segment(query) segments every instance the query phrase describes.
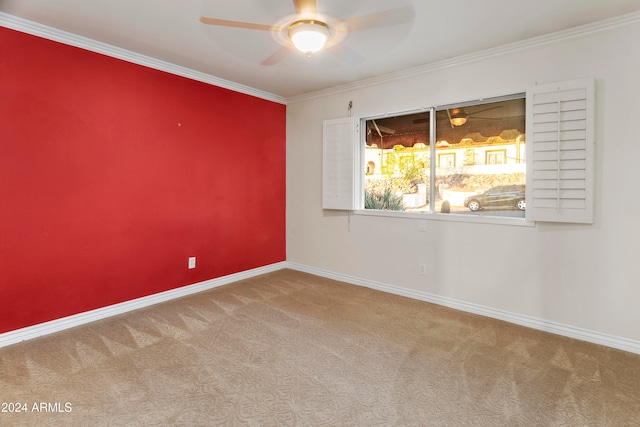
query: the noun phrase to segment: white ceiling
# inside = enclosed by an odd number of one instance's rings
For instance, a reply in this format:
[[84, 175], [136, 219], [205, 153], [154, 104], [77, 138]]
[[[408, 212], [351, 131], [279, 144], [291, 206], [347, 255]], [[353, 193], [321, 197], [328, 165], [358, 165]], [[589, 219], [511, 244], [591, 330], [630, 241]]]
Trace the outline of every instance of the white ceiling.
[[267, 66], [260, 63], [282, 47], [274, 33], [250, 29], [208, 26], [198, 21], [201, 16], [263, 24], [274, 24], [295, 18], [293, 0], [186, 0], [174, 1], [138, 0], [0, 0], [0, 11], [35, 22], [266, 92], [285, 99], [357, 81], [429, 64], [622, 15], [640, 10], [640, 0], [458, 0], [454, 1], [396, 0], [316, 0], [319, 16], [328, 22], [411, 6], [415, 12], [413, 22], [348, 33], [342, 46], [322, 51], [309, 58], [293, 49], [278, 64]]

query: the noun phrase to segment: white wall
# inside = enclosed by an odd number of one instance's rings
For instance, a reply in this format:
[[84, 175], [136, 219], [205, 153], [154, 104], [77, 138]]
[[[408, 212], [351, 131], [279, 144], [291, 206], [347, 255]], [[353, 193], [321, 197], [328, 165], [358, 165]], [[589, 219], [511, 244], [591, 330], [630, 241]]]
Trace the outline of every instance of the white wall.
[[[640, 21], [630, 23], [513, 51], [438, 68], [405, 78], [297, 100], [287, 106], [287, 261], [346, 275], [431, 294], [640, 342], [640, 224], [638, 220], [640, 209], [640, 135], [638, 124], [640, 117]], [[357, 117], [525, 91], [532, 84], [587, 78], [596, 77], [596, 219], [593, 225], [539, 223], [529, 227], [427, 220], [427, 232], [418, 232], [418, 219], [377, 217], [321, 210], [321, 180], [322, 120], [347, 116], [347, 102], [353, 100], [353, 115]], [[427, 264], [428, 276], [418, 275], [418, 263]]]

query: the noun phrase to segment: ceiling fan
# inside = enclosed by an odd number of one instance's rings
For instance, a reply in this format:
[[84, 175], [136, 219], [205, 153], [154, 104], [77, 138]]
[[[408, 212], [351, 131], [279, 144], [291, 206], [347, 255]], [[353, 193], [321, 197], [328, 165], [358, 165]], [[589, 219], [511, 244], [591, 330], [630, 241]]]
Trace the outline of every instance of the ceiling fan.
[[[503, 108], [500, 104], [499, 106], [495, 106], [468, 113], [462, 108], [458, 108], [448, 109], [446, 111], [448, 119], [452, 127], [458, 127], [464, 125], [468, 119], [491, 120], [500, 120], [500, 118], [483, 117], [477, 116], [477, 114], [499, 108]], [[413, 124], [425, 123], [429, 121], [427, 117], [413, 120]]]
[[280, 21], [271, 25], [228, 20], [203, 16], [199, 19], [203, 24], [273, 32], [282, 47], [264, 60], [261, 65], [274, 65], [281, 61], [294, 47], [308, 56], [324, 48], [328, 49], [339, 46], [342, 51], [341, 56], [352, 62], [358, 62], [363, 59], [358, 53], [348, 50], [342, 43], [350, 32], [401, 24], [411, 22], [414, 16], [414, 9], [410, 6], [343, 19], [331, 19], [318, 14], [316, 0], [293, 0], [295, 14], [284, 18]]
[[464, 125], [468, 119], [491, 120], [496, 120], [496, 118], [482, 117], [477, 116], [477, 114], [499, 108], [502, 108], [502, 106], [496, 106], [487, 108], [476, 111], [470, 114], [466, 112], [463, 108], [455, 108], [447, 111], [448, 117], [452, 127], [458, 127]]

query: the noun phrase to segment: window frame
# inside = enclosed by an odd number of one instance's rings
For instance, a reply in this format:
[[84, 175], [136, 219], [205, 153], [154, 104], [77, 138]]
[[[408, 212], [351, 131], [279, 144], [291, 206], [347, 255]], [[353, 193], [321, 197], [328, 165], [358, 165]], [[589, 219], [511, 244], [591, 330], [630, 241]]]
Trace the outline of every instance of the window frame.
[[[364, 181], [367, 167], [365, 157], [366, 133], [362, 132], [359, 138], [356, 172], [358, 178], [354, 196], [357, 208], [352, 211], [357, 215], [438, 220], [509, 225], [535, 226], [535, 223], [528, 220], [525, 213], [525, 217], [518, 217], [500, 216], [479, 212], [472, 215], [451, 213], [440, 213], [435, 210], [435, 191], [429, 191], [429, 206], [434, 207], [427, 211], [394, 211], [370, 209], [364, 209]], [[524, 99], [526, 104], [527, 92], [517, 92], [510, 94], [474, 100], [417, 109], [412, 109], [379, 115], [363, 116], [357, 119], [360, 129], [365, 129], [368, 121], [397, 116], [410, 115], [428, 111], [430, 122], [430, 141], [436, 141], [436, 113], [443, 110], [473, 106], [517, 99]], [[435, 188], [436, 170], [439, 166], [440, 159], [436, 152], [437, 148], [435, 143], [429, 145], [430, 151], [430, 158], [435, 160], [430, 162], [429, 174], [430, 188]], [[453, 154], [456, 162], [455, 153], [446, 153], [447, 155]]]
[[[341, 119], [325, 120], [323, 124], [322, 195], [322, 209], [347, 210], [359, 215], [516, 225], [533, 226], [538, 222], [548, 222], [593, 224], [595, 205], [595, 79], [585, 79], [530, 86], [524, 94], [514, 94], [507, 97], [525, 99], [526, 163], [526, 189], [527, 207], [524, 218], [448, 213], [436, 213], [435, 208], [435, 193], [430, 191], [429, 202], [432, 207], [429, 211], [391, 211], [364, 209], [365, 151], [365, 135], [360, 135], [360, 130], [367, 121], [386, 117], [430, 111], [430, 141], [436, 141], [435, 132], [436, 111], [499, 101], [503, 97], [489, 98], [435, 107], [401, 111], [375, 116], [350, 117]], [[556, 184], [558, 204], [550, 210], [548, 205], [549, 193], [553, 188], [548, 185], [553, 180]], [[436, 161], [430, 161], [430, 188], [435, 188], [435, 175]], [[348, 132], [338, 132], [338, 137], [333, 139], [329, 130], [333, 126], [343, 127]], [[430, 144], [430, 159], [436, 159], [436, 144]], [[549, 168], [550, 163], [557, 165], [557, 172], [551, 172]], [[549, 100], [558, 106], [549, 110]], [[548, 120], [549, 116], [554, 114], [557, 119]], [[580, 207], [573, 203], [579, 198]], [[540, 176], [534, 176], [534, 172], [539, 172]], [[552, 127], [557, 121], [557, 128]]]

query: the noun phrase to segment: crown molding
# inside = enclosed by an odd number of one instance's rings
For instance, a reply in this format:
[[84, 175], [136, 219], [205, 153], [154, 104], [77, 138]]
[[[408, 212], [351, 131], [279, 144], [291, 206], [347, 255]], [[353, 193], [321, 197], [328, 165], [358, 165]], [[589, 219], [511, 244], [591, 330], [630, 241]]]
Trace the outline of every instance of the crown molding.
[[0, 26], [1, 26], [105, 55], [202, 82], [282, 104], [287, 104], [341, 93], [431, 73], [435, 71], [488, 59], [494, 57], [537, 48], [573, 39], [585, 37], [597, 33], [640, 22], [640, 12], [635, 12], [553, 33], [477, 52], [419, 66], [404, 70], [304, 94], [288, 97], [283, 97], [183, 67], [87, 38], [0, 12]]
[[64, 31], [5, 13], [0, 12], [0, 26], [76, 47], [154, 69], [166, 72], [234, 91], [281, 104], [286, 104], [286, 98], [240, 84], [154, 58]]
[[357, 81], [333, 87], [286, 98], [287, 104], [346, 92], [367, 87], [376, 86], [394, 81], [428, 74], [435, 71], [470, 63], [477, 62], [495, 57], [538, 48], [574, 39], [586, 37], [597, 33], [640, 22], [640, 11], [639, 11], [556, 32], [472, 53], [423, 65], [400, 71]]

